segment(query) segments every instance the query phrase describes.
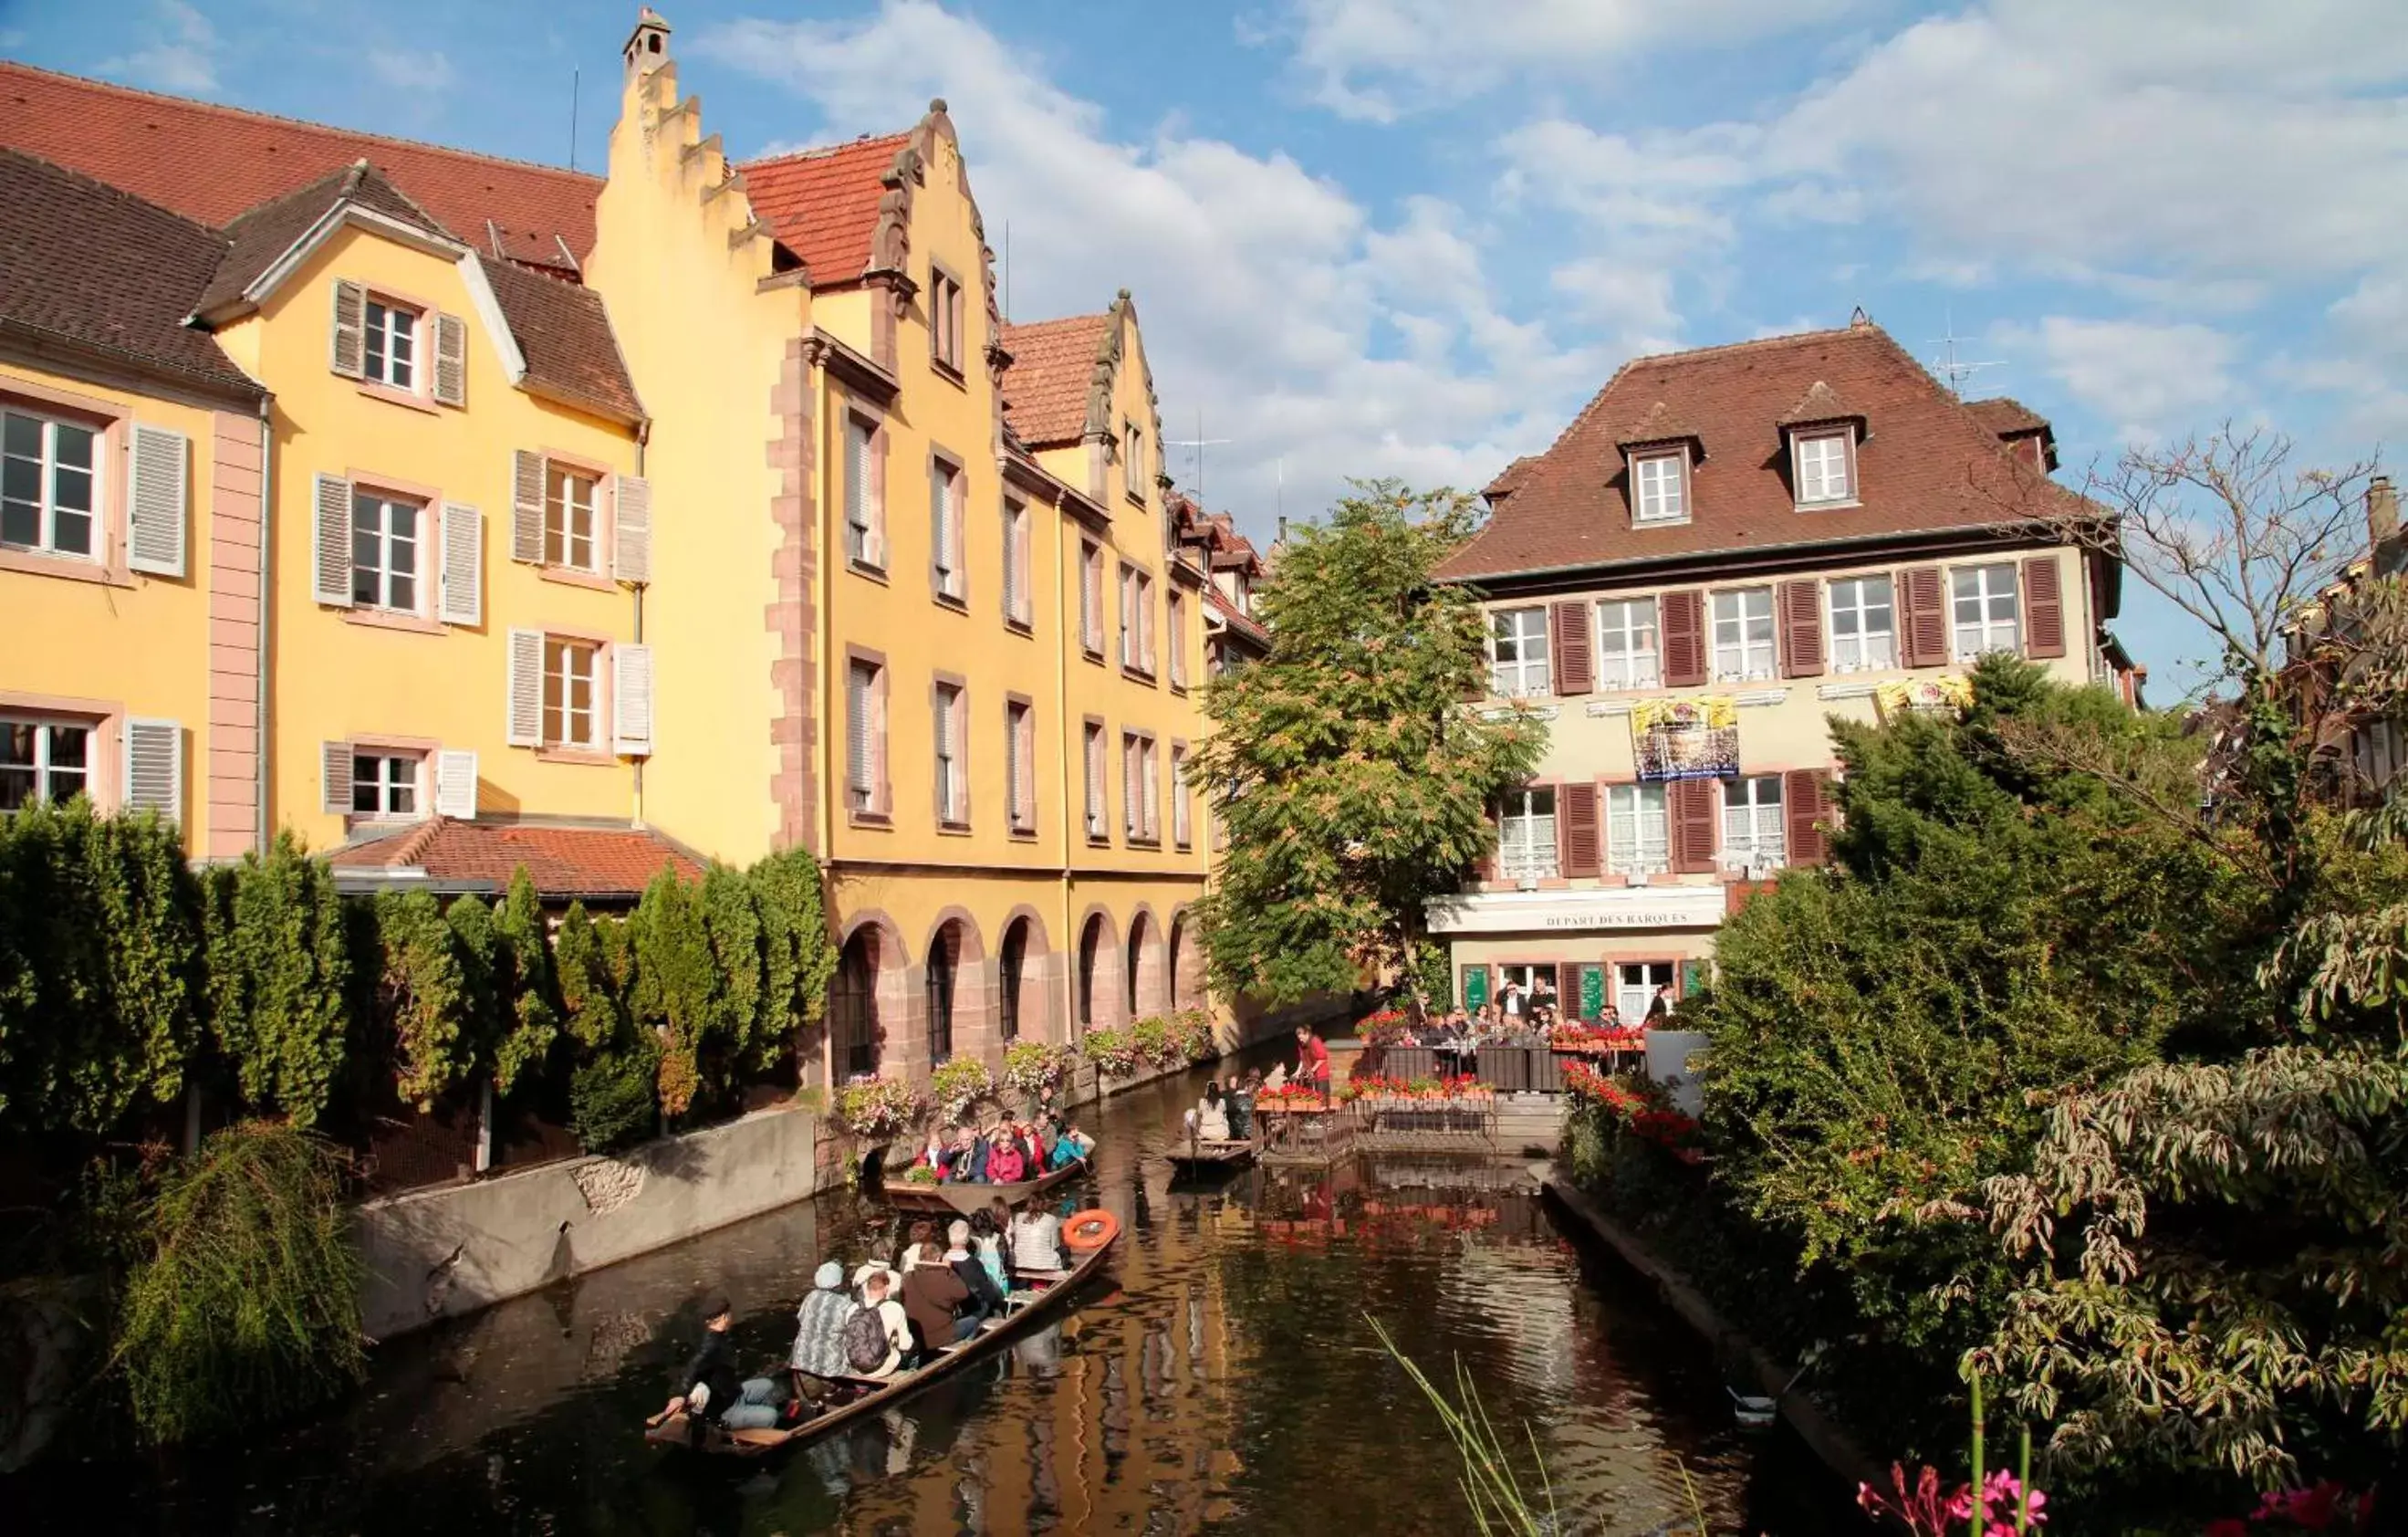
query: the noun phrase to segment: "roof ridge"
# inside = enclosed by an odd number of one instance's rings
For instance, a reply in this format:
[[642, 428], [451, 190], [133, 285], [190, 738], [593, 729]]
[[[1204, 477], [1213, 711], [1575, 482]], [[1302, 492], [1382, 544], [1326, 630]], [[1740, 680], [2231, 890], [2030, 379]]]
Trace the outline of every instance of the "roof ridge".
[[827, 145], [814, 146], [773, 155], [766, 154], [748, 160], [733, 163], [738, 170], [759, 165], [786, 164], [793, 162], [831, 157], [845, 151], [893, 141], [908, 141], [915, 130], [907, 129], [883, 134], [860, 136], [855, 138]]
[[0, 79], [10, 73], [42, 76], [121, 95], [165, 103], [215, 115], [286, 124], [366, 140], [552, 175], [600, 188], [604, 178], [557, 165], [330, 123], [147, 90], [58, 70], [46, 69], [15, 60], [0, 60]]
[[1110, 322], [1114, 312], [1110, 308], [1106, 310], [1054, 317], [1034, 321], [1007, 321], [1003, 323], [1008, 329], [1034, 329], [1039, 327], [1082, 323]]
[[221, 243], [231, 246], [223, 231], [188, 217], [115, 184], [16, 146], [0, 144], [0, 154], [14, 157], [68, 178], [108, 195], [140, 208]]
[[1686, 360], [1714, 356], [1749, 350], [1769, 350], [1776, 346], [1834, 338], [1861, 337], [1876, 334], [1887, 336], [1876, 323], [1781, 334], [1700, 347], [1636, 355], [1626, 361], [1625, 367], [1666, 360]]

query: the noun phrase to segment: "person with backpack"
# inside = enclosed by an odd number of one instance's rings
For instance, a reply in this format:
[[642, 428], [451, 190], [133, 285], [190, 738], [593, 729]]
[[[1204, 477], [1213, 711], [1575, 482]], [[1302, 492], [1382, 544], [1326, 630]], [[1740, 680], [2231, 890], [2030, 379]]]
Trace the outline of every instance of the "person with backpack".
[[854, 1376], [878, 1380], [892, 1376], [911, 1354], [912, 1341], [909, 1321], [900, 1302], [889, 1295], [894, 1272], [881, 1269], [870, 1271], [862, 1281], [862, 1304], [846, 1322], [844, 1339], [846, 1353]]

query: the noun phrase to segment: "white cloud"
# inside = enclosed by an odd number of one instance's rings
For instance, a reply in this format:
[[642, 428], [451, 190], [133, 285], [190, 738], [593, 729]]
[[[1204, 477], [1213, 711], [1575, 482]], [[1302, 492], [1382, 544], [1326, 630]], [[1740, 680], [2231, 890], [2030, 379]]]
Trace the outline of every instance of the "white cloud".
[[222, 44], [207, 16], [184, 0], [155, 0], [156, 29], [134, 50], [102, 61], [95, 69], [101, 75], [126, 79], [137, 84], [170, 93], [205, 95], [216, 93]]
[[447, 55], [435, 50], [372, 48], [364, 55], [370, 73], [382, 84], [418, 96], [446, 92], [455, 83], [455, 72]]
[[2004, 325], [1992, 328], [1990, 338], [2003, 348], [2039, 352], [2047, 372], [2102, 420], [2118, 424], [2118, 434], [2128, 441], [2151, 439], [2233, 409], [2240, 390], [2229, 370], [2238, 351], [2234, 338], [2201, 324], [2048, 316], [2036, 326]]
[[1166, 414], [1186, 437], [1200, 405], [1205, 437], [1235, 440], [1212, 451], [1207, 491], [1264, 532], [1280, 485], [1290, 513], [1319, 508], [1348, 476], [1396, 474], [1421, 484], [1476, 485], [1510, 457], [1548, 441], [1572, 405], [1600, 379], [1604, 360], [1503, 310], [1484, 270], [1477, 223], [1441, 199], [1412, 198], [1393, 223], [1377, 221], [1341, 187], [1280, 153], [1258, 155], [1161, 123], [1143, 142], [1111, 137], [1099, 108], [1057, 87], [1037, 65], [972, 22], [921, 0], [890, 0], [873, 19], [855, 23], [743, 22], [707, 30], [696, 50], [711, 61], [782, 82], [810, 105], [820, 143], [913, 122], [933, 94], [948, 98], [992, 243], [1010, 221], [1012, 310], [1023, 319], [1096, 310], [1123, 285], [1135, 290]]

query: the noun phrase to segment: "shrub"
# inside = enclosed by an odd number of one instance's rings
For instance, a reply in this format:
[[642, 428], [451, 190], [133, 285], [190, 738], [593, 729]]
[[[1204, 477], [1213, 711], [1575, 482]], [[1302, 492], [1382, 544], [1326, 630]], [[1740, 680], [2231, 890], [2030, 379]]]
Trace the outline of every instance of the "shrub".
[[466, 1074], [468, 1063], [461, 1042], [468, 998], [453, 929], [437, 901], [429, 892], [384, 893], [376, 898], [376, 930], [381, 952], [378, 994], [381, 1015], [392, 1032], [396, 1088], [403, 1099], [423, 1110]]
[[113, 1360], [126, 1377], [136, 1424], [153, 1442], [180, 1442], [252, 1429], [261, 1422], [313, 1406], [358, 1382], [366, 1372], [357, 1315], [362, 1271], [339, 1186], [342, 1155], [320, 1139], [287, 1126], [252, 1121], [220, 1131], [175, 1167], [144, 1214], [141, 1257], [128, 1279]]
[[657, 1053], [648, 1041], [631, 1031], [623, 1042], [597, 1052], [574, 1069], [570, 1090], [571, 1130], [587, 1154], [609, 1153], [650, 1138], [659, 1123], [656, 1088]]
[[1033, 1101], [1040, 1101], [1056, 1092], [1075, 1068], [1076, 1055], [1070, 1048], [1030, 1039], [1013, 1042], [1005, 1053], [1004, 1084]]
[[494, 914], [494, 988], [500, 1002], [500, 1033], [490, 1054], [495, 1093], [508, 1092], [527, 1070], [544, 1060], [558, 1035], [561, 1014], [551, 948], [545, 941], [545, 922], [532, 880], [523, 866], [514, 871], [507, 895]]
[[1149, 1016], [1133, 1023], [1128, 1028], [1131, 1044], [1139, 1064], [1159, 1067], [1183, 1066], [1186, 1060], [1183, 1043], [1177, 1039], [1169, 1022], [1159, 1016]]
[[1107, 1078], [1130, 1076], [1144, 1061], [1144, 1054], [1137, 1044], [1133, 1028], [1095, 1027], [1087, 1031], [1081, 1044], [1082, 1053], [1096, 1065], [1098, 1073]]
[[1200, 1063], [1217, 1060], [1222, 1054], [1219, 1041], [1211, 1017], [1204, 1010], [1191, 1008], [1179, 1011], [1171, 1017], [1170, 1026], [1175, 1046], [1187, 1063]]
[[931, 1077], [930, 1091], [939, 1118], [947, 1124], [964, 1122], [978, 1104], [992, 1098], [996, 1086], [994, 1076], [982, 1060], [968, 1056], [953, 1056], [936, 1069]]
[[836, 1117], [841, 1128], [854, 1135], [876, 1140], [891, 1139], [918, 1122], [926, 1113], [926, 1106], [910, 1086], [898, 1081], [868, 1077], [846, 1085], [837, 1095]]
[[[236, 866], [213, 868], [207, 875], [208, 962], [211, 1028], [218, 1051], [232, 1068], [242, 1098], [255, 1110], [280, 1112], [297, 1125], [311, 1126], [324, 1111], [353, 1032], [351, 1007], [355, 968], [351, 926], [325, 863], [308, 856], [298, 840], [284, 831], [264, 855], [247, 853]], [[358, 970], [373, 980], [378, 967], [372, 946], [363, 947]]]

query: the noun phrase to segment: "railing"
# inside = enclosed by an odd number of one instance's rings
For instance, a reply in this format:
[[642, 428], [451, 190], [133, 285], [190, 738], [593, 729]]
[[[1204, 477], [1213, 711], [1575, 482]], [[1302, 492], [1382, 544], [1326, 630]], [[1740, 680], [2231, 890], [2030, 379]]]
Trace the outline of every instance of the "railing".
[[[1496, 1045], [1481, 1047], [1468, 1057], [1472, 1080], [1502, 1092], [1564, 1092], [1562, 1059], [1545, 1047]], [[1468, 1059], [1429, 1047], [1389, 1046], [1380, 1049], [1377, 1059], [1367, 1059], [1363, 1070], [1399, 1080], [1438, 1079], [1461, 1075], [1458, 1064]]]

